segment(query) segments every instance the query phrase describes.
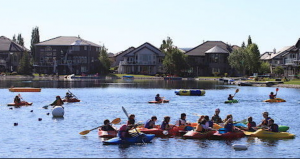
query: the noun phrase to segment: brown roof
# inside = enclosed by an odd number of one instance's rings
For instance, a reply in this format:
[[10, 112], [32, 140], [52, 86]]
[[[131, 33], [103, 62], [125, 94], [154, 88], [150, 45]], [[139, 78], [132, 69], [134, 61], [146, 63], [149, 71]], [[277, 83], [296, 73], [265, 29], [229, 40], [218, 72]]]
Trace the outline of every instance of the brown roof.
[[60, 37], [51, 38], [53, 39], [46, 40], [35, 45], [40, 46], [50, 45], [53, 46], [53, 45], [60, 46], [69, 46], [74, 45], [89, 46], [89, 45], [97, 47], [102, 47], [99, 45], [94, 43], [83, 39], [79, 37], [73, 36], [58, 36]]
[[221, 41], [207, 41], [203, 43], [186, 52], [186, 55], [193, 56], [205, 56], [205, 52], [217, 45], [221, 48], [229, 52], [232, 52], [232, 48], [227, 44]]
[[0, 52], [20, 52], [29, 51], [28, 49], [23, 46], [22, 46], [15, 42], [4, 36], [1, 36], [0, 39]]

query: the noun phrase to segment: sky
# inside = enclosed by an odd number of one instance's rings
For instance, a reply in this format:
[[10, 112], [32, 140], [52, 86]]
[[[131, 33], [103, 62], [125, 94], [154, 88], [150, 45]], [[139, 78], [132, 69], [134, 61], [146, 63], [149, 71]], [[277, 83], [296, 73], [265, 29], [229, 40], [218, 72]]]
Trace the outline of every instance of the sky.
[[253, 43], [257, 44], [261, 54], [267, 51], [279, 50], [284, 47], [294, 45], [300, 37], [300, 22], [299, 18], [300, 12], [299, 8], [300, 4], [300, 0], [265, 0], [261, 1], [241, 0], [88, 0], [84, 1], [80, 0], [0, 0], [1, 19], [0, 28], [0, 36], [5, 36], [12, 39], [13, 35], [22, 34], [25, 42], [25, 47], [30, 48], [31, 32], [34, 27], [39, 27], [40, 41], [46, 40], [60, 36], [79, 36], [83, 39], [93, 42], [100, 45], [105, 45], [109, 52], [116, 53], [125, 50], [131, 46], [136, 47], [148, 42], [159, 48], [163, 40], [169, 37], [173, 40], [173, 44], [180, 48], [192, 48], [201, 44], [205, 41], [222, 41], [229, 44], [241, 46], [242, 42], [246, 43], [250, 34]]

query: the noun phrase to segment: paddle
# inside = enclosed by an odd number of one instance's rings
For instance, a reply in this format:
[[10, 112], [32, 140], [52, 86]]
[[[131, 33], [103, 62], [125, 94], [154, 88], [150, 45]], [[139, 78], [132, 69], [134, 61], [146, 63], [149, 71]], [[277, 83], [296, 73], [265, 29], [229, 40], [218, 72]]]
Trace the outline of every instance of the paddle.
[[[99, 128], [102, 126], [97, 127], [89, 130], [87, 130], [83, 131], [78, 134], [85, 135], [87, 134], [91, 131]], [[114, 119], [111, 123], [112, 124], [116, 124], [120, 123], [121, 119], [119, 118]]]
[[[129, 116], [125, 108], [122, 106], [122, 109], [125, 114], [127, 117], [128, 119], [129, 117]], [[134, 128], [138, 135], [139, 137], [141, 135], [137, 130], [135, 127]]]
[[46, 105], [41, 108], [48, 109], [49, 106], [52, 106], [50, 104], [48, 105]]
[[78, 99], [73, 93], [68, 90], [69, 94], [70, 92], [72, 96], [73, 95], [76, 99]]
[[279, 88], [276, 88], [276, 92], [275, 96], [277, 96], [277, 92], [279, 91]]
[[237, 88], [233, 96], [235, 96], [235, 94], [239, 92], [239, 88], [238, 90]]

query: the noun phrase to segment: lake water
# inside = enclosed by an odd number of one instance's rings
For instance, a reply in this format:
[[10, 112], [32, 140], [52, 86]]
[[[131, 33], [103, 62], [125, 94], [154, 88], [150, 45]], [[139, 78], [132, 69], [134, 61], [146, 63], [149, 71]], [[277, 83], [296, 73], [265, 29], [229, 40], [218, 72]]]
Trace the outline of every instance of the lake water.
[[[278, 97], [285, 99], [286, 103], [266, 103], [261, 101], [268, 99], [268, 94], [277, 88], [271, 87], [253, 87], [226, 85], [213, 81], [174, 81], [152, 80], [136, 80], [132, 81], [114, 80], [109, 81], [101, 80], [89, 80], [83, 81], [77, 80], [67, 81], [45, 80], [28, 81], [8, 80], [0, 80], [0, 87], [0, 121], [1, 129], [0, 134], [1, 140], [0, 157], [27, 158], [54, 158], [111, 158], [162, 158], [166, 157], [179, 158], [189, 158], [238, 157], [259, 158], [278, 157], [283, 158], [300, 157], [300, 126], [298, 122], [300, 107], [300, 89], [286, 88], [279, 88]], [[232, 141], [216, 140], [200, 140], [184, 139], [180, 137], [170, 138], [154, 138], [151, 143], [144, 145], [119, 146], [115, 145], [103, 145], [95, 130], [84, 136], [80, 135], [79, 132], [97, 127], [103, 124], [103, 120], [121, 118], [121, 122], [116, 127], [127, 122], [126, 116], [122, 110], [122, 106], [126, 108], [127, 112], [136, 116], [136, 121], [145, 121], [155, 114], [158, 118], [157, 124], [161, 124], [163, 117], [167, 115], [171, 117], [171, 124], [175, 123], [182, 113], [186, 113], [188, 122], [196, 122], [198, 118], [194, 113], [212, 116], [216, 107], [221, 109], [220, 116], [224, 119], [227, 114], [232, 114], [235, 121], [239, 121], [251, 116], [258, 124], [262, 119], [262, 112], [267, 111], [277, 124], [290, 126], [289, 132], [297, 135], [295, 139], [279, 140], [270, 140], [247, 137]], [[68, 89], [83, 101], [78, 103], [65, 104], [65, 113], [64, 118], [52, 118], [51, 109], [43, 109], [42, 107], [53, 102], [57, 95], [64, 96]], [[42, 92], [20, 92], [22, 98], [29, 102], [34, 102], [32, 106], [11, 109], [5, 104], [13, 102], [14, 97], [19, 92], [9, 92], [8, 88], [12, 86], [19, 87], [42, 87]], [[180, 88], [194, 88], [205, 89], [205, 96], [176, 96], [174, 91]], [[157, 92], [171, 103], [159, 104], [147, 104], [148, 101], [153, 100]], [[239, 91], [234, 98], [240, 101], [235, 104], [223, 104], [229, 94], [234, 94], [238, 87]], [[232, 144], [247, 144], [248, 150], [243, 151], [236, 151], [232, 148]], [[42, 121], [37, 120], [42, 117]], [[18, 122], [18, 126], [13, 125]]]

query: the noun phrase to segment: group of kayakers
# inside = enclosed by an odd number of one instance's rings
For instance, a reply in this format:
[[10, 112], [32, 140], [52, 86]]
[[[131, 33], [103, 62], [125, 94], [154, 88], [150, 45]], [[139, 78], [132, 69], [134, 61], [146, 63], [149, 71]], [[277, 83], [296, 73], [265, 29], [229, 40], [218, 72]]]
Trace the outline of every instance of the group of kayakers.
[[[277, 94], [277, 91], [275, 95], [274, 92], [270, 92], [269, 97], [269, 99], [275, 99]], [[230, 94], [229, 94], [228, 98], [229, 102], [231, 100], [235, 100], [233, 99], [234, 97], [234, 96]]]

